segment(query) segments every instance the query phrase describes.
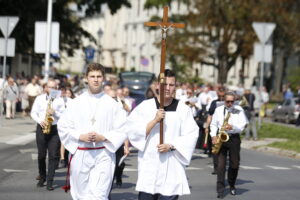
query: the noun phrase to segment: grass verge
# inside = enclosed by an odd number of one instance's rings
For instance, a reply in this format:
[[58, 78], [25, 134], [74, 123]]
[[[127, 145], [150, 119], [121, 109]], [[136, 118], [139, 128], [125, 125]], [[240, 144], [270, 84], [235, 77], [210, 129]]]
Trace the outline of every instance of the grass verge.
[[287, 126], [270, 123], [263, 123], [261, 128], [258, 132], [258, 136], [261, 138], [284, 138], [289, 140], [285, 142], [275, 142], [269, 145], [268, 146], [282, 149], [295, 151], [300, 153], [300, 129], [296, 128], [288, 127]]

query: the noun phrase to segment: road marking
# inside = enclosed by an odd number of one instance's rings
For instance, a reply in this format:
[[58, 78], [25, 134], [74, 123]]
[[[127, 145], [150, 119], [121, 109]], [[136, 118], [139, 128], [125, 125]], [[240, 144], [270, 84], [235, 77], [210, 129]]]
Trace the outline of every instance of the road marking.
[[21, 172], [27, 172], [30, 170], [24, 170], [10, 169], [3, 169], [4, 171], [9, 173], [14, 172], [20, 173]]
[[203, 168], [189, 167], [187, 167], [186, 170], [203, 170]]
[[[187, 167], [186, 170], [190, 170], [188, 171], [195, 170], [203, 170], [203, 168], [189, 167]], [[139, 170], [132, 168], [131, 168], [125, 168], [124, 171], [129, 172], [135, 172]]]
[[240, 168], [244, 169], [248, 169], [253, 170], [261, 169], [263, 168], [249, 166], [240, 166]]
[[292, 166], [299, 169], [300, 169], [300, 166], [294, 165]]
[[125, 168], [124, 171], [129, 172], [133, 172], [137, 171], [137, 169], [129, 168]]
[[6, 142], [6, 144], [17, 145], [25, 145], [35, 140], [35, 135], [37, 134], [33, 133], [29, 133], [29, 134], [24, 135], [13, 139]]
[[276, 170], [288, 170], [292, 168], [283, 167], [275, 166], [267, 165], [265, 166]]
[[209, 156], [207, 154], [201, 153], [193, 153], [193, 156], [199, 156], [197, 157], [207, 158]]
[[21, 154], [28, 153], [37, 153], [37, 148], [29, 148], [27, 149], [19, 149], [19, 150]]
[[38, 154], [37, 153], [33, 153], [31, 154], [32, 160], [37, 160], [38, 156]]

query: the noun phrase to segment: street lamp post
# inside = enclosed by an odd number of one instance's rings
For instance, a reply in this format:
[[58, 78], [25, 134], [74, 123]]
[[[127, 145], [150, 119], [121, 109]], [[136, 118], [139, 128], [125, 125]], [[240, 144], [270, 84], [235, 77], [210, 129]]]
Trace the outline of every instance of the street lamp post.
[[97, 59], [99, 64], [101, 61], [101, 54], [102, 52], [101, 39], [103, 35], [103, 32], [101, 28], [100, 27], [97, 33], [98, 35], [98, 52], [97, 57], [98, 55]]

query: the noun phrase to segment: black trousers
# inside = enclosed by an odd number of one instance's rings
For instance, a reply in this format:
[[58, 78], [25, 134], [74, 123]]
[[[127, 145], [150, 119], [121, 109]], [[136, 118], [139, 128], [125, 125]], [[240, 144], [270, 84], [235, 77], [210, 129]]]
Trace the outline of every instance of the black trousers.
[[124, 154], [124, 145], [122, 145], [116, 152], [116, 163], [114, 175], [114, 179], [116, 179], [117, 184], [119, 181], [119, 183], [121, 182], [122, 184], [122, 177], [123, 171], [125, 167], [125, 163], [123, 162], [119, 167], [118, 165], [121, 158]]
[[[44, 134], [40, 125], [37, 125], [36, 134], [36, 140], [38, 151], [38, 161], [39, 175], [40, 175], [42, 179], [50, 181], [53, 181], [55, 173], [55, 170], [58, 165], [59, 160], [60, 156], [60, 146], [61, 144], [56, 125], [51, 126], [51, 132], [48, 134]], [[48, 178], [46, 175], [46, 159], [47, 149], [48, 151]]]
[[236, 186], [235, 185], [235, 183], [237, 178], [240, 160], [240, 146], [241, 142], [239, 134], [238, 134], [230, 136], [229, 141], [222, 144], [222, 146], [218, 155], [217, 178], [217, 192], [220, 193], [224, 192], [225, 186], [225, 181], [226, 165], [227, 155], [229, 152], [229, 158], [228, 179], [228, 183], [230, 187]]
[[147, 193], [143, 192], [139, 192], [138, 196], [138, 200], [176, 200], [178, 199], [178, 195], [168, 196], [164, 196], [160, 194], [154, 194], [154, 195]]

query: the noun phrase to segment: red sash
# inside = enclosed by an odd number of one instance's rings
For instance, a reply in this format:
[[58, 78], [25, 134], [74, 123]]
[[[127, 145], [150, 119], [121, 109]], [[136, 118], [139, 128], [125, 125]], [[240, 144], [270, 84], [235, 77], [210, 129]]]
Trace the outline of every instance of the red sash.
[[[67, 194], [68, 190], [70, 190], [70, 169], [71, 163], [73, 156], [72, 154], [70, 157], [70, 159], [68, 165], [67, 173], [66, 178], [66, 183], [65, 185], [61, 187]], [[76, 149], [81, 150], [98, 150], [106, 148], [104, 147], [79, 147]]]

